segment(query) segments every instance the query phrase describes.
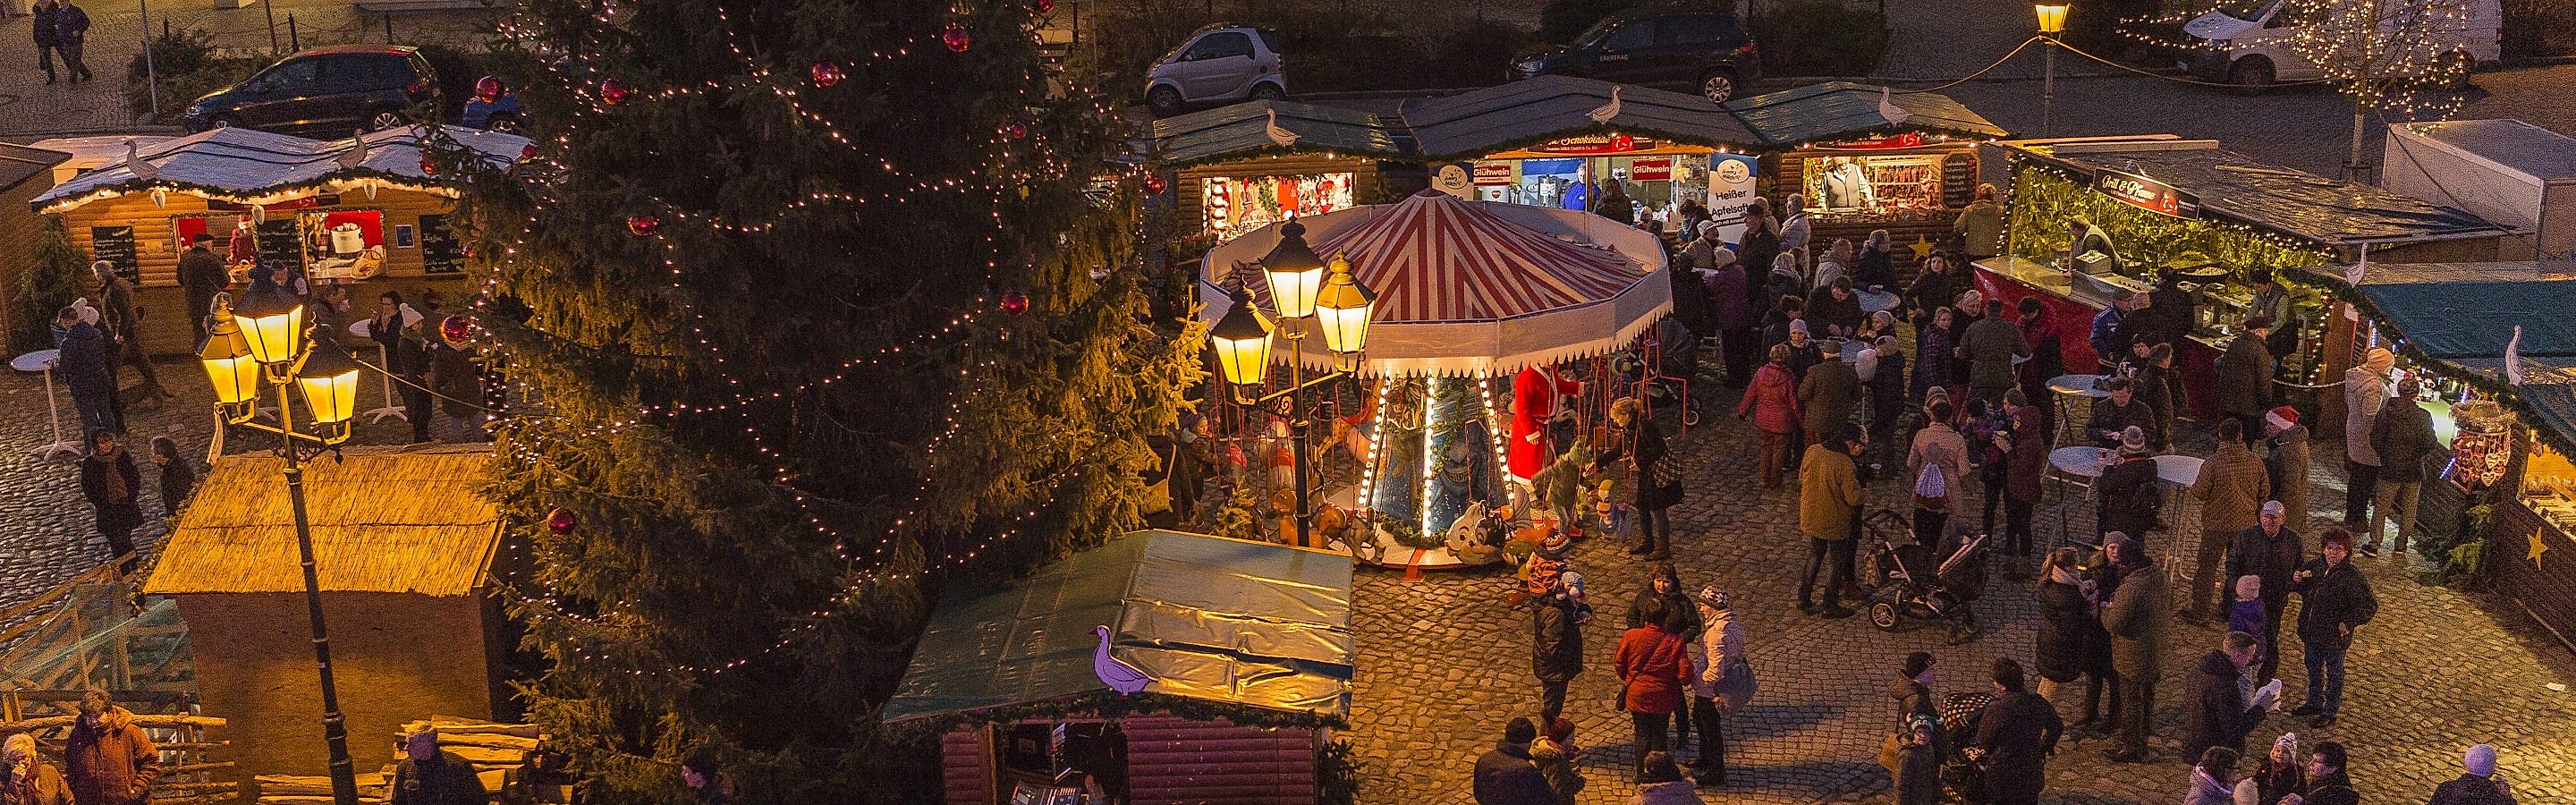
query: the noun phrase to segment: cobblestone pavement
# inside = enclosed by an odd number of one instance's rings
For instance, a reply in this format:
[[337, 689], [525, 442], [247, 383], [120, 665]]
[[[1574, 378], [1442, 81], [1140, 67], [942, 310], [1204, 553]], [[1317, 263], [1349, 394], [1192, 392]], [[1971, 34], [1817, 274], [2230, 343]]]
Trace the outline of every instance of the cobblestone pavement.
[[[1937, 627], [1882, 633], [1861, 619], [1825, 620], [1797, 613], [1794, 588], [1805, 557], [1805, 539], [1796, 531], [1794, 490], [1762, 491], [1750, 474], [1756, 443], [1748, 427], [1730, 418], [1714, 417], [1674, 441], [1674, 455], [1692, 491], [1675, 513], [1675, 557], [1687, 589], [1714, 582], [1728, 587], [1749, 630], [1760, 689], [1748, 712], [1727, 723], [1731, 786], [1702, 792], [1713, 803], [1885, 802], [1888, 781], [1874, 754], [1894, 708], [1884, 689], [1905, 653], [1924, 649], [1940, 656], [1940, 691], [1984, 691], [1983, 668], [1997, 655], [2029, 661], [2038, 610], [2030, 586], [1996, 580], [1975, 607], [1983, 631], [1973, 642], [1951, 647]], [[2543, 687], [2576, 679], [2576, 658], [2493, 600], [2417, 584], [2396, 560], [2365, 560], [2383, 608], [2349, 657], [2347, 708], [2339, 725], [2315, 731], [2286, 715], [2273, 717], [2248, 740], [2259, 748], [2284, 729], [2350, 746], [2355, 780], [2371, 802], [2418, 802], [2457, 772], [2460, 749], [2480, 741], [2497, 743], [2524, 802], [2565, 802], [2576, 796], [2576, 696]], [[1504, 571], [1438, 574], [1410, 583], [1394, 572], [1364, 570], [1354, 600], [1359, 653], [1351, 731], [1366, 784], [1361, 803], [1470, 803], [1470, 769], [1510, 717], [1536, 713], [1528, 612], [1504, 602], [1514, 583]], [[1611, 660], [1629, 598], [1646, 583], [1646, 566], [1609, 541], [1586, 541], [1576, 553], [1599, 617], [1585, 632], [1587, 663], [1568, 700], [1590, 783], [1583, 803], [1625, 803], [1631, 794], [1629, 724], [1613, 707], [1616, 685]], [[2160, 698], [2161, 761], [2144, 766], [2104, 762], [2102, 740], [2067, 741], [2050, 763], [2050, 801], [2094, 805], [2178, 802], [2188, 770], [2169, 743], [2179, 732], [2182, 673], [2222, 635], [2215, 627], [2174, 627]], [[2321, 458], [2312, 500], [2339, 507], [2341, 480]], [[2286, 639], [2281, 672], [2293, 696], [2306, 684], [2295, 639]], [[1900, 485], [1882, 480], [1872, 491], [1872, 507], [1902, 506]], [[2054, 511], [2041, 510], [2041, 538], [2052, 536]], [[2061, 694], [2070, 721], [2081, 700]], [[2317, 456], [2339, 455], [2339, 447], [2320, 443]], [[2089, 514], [2080, 514], [2072, 528], [2089, 531]]]

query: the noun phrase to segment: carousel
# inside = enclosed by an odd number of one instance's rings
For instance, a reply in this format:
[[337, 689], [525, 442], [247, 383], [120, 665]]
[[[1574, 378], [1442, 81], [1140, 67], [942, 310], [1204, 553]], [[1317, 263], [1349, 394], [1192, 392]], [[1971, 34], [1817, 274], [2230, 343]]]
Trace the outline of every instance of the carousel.
[[[1412, 569], [1445, 569], [1501, 562], [1557, 522], [1554, 507], [1530, 501], [1529, 480], [1553, 464], [1578, 460], [1610, 397], [1629, 392], [1601, 358], [1629, 350], [1650, 350], [1654, 326], [1673, 306], [1664, 252], [1651, 234], [1584, 212], [1465, 200], [1427, 190], [1395, 204], [1363, 206], [1261, 227], [1208, 252], [1201, 277], [1202, 316], [1214, 324], [1238, 306], [1277, 310], [1264, 266], [1322, 259], [1374, 292], [1363, 352], [1334, 352], [1331, 344], [1292, 337], [1265, 355], [1271, 369], [1252, 374], [1296, 388], [1312, 385], [1308, 371], [1354, 379], [1298, 413], [1316, 428], [1238, 428], [1268, 456], [1292, 452], [1275, 444], [1307, 430], [1316, 459], [1301, 485], [1291, 461], [1275, 460], [1272, 486], [1318, 489], [1308, 541], [1374, 564]], [[1600, 501], [1625, 500], [1588, 478], [1576, 516], [1598, 529], [1617, 515]]]

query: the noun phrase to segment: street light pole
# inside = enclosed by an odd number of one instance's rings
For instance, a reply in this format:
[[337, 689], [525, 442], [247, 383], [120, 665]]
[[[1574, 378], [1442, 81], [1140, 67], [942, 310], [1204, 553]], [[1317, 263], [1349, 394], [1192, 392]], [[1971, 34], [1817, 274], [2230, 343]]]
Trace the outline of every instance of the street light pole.
[[1295, 475], [1294, 488], [1296, 511], [1297, 546], [1310, 546], [1313, 512], [1310, 499], [1309, 452], [1308, 437], [1312, 422], [1305, 404], [1302, 352], [1303, 327], [1293, 326], [1286, 334], [1291, 358], [1292, 380], [1288, 402], [1291, 407], [1288, 420], [1292, 442], [1292, 469]]
[[286, 399], [289, 383], [278, 379], [280, 428], [286, 435], [283, 476], [287, 485], [301, 565], [312, 643], [317, 663], [319, 687], [324, 711], [323, 723], [333, 795], [334, 805], [359, 805], [352, 757], [348, 751], [344, 718], [339, 705], [304, 494], [303, 474], [298, 447], [294, 442], [291, 400]]
[[2059, 37], [2062, 33], [2070, 6], [2061, 0], [2043, 0], [2034, 5], [2038, 37], [2043, 42], [2043, 86], [2041, 136], [2050, 136], [2053, 132], [2052, 112], [2054, 92], [2054, 74], [2055, 54], [2061, 45]]

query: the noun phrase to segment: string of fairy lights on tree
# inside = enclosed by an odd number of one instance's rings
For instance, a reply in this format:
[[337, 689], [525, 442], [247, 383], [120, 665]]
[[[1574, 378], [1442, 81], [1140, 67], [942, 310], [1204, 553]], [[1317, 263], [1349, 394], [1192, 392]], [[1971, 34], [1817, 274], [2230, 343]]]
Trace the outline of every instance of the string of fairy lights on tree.
[[2287, 24], [2258, 25], [2235, 38], [2215, 41], [2186, 35], [2174, 36], [2184, 23], [2227, 10], [2216, 4], [2198, 4], [2174, 12], [2124, 19], [2119, 33], [2136, 42], [2190, 52], [2225, 52], [2266, 45], [2280, 46], [2315, 66], [2323, 78], [2363, 108], [2410, 120], [2443, 119], [2463, 108], [2467, 95], [2458, 91], [2473, 66], [2459, 44], [2470, 38], [2475, 0], [2285, 0], [2270, 18]]

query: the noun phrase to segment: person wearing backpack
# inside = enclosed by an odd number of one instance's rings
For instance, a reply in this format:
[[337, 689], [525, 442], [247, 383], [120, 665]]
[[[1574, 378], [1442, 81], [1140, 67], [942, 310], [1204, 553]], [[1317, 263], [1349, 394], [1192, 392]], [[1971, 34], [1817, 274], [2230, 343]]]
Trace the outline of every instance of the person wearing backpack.
[[1914, 479], [1912, 491], [1914, 536], [1921, 545], [1936, 545], [1954, 507], [1964, 490], [1962, 483], [1966, 459], [1965, 438], [1951, 426], [1953, 411], [1948, 401], [1937, 401], [1928, 406], [1930, 421], [1913, 439], [1906, 466]]

